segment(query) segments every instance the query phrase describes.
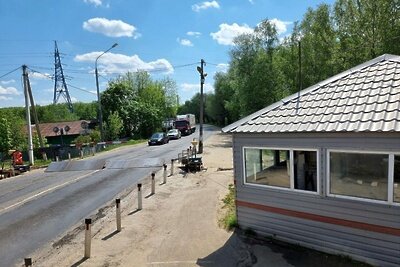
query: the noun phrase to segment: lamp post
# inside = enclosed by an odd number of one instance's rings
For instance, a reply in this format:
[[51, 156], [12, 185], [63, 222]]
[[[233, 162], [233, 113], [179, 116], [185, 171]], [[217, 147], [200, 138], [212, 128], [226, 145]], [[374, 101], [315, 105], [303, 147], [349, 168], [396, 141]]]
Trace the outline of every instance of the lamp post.
[[204, 68], [205, 62], [202, 58], [201, 60], [201, 67], [197, 66], [197, 71], [199, 72], [200, 76], [200, 122], [199, 141], [199, 147], [198, 152], [199, 154], [203, 153], [203, 121], [204, 113], [203, 94], [203, 88], [205, 80], [205, 78], [207, 75], [207, 73], [204, 73]]
[[96, 79], [97, 97], [98, 104], [99, 120], [99, 125], [100, 131], [101, 141], [105, 141], [104, 140], [103, 124], [102, 111], [100, 98], [99, 85], [98, 76], [98, 72], [97, 63], [99, 58], [106, 53], [117, 46], [118, 44], [119, 43], [114, 43], [111, 47], [98, 56], [95, 61], [95, 73]]

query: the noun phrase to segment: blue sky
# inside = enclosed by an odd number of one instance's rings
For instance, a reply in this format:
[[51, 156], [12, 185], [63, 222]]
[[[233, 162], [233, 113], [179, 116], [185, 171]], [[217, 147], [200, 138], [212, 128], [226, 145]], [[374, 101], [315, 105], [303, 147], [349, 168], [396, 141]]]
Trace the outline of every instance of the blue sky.
[[23, 88], [21, 83], [22, 65], [27, 65], [35, 102], [40, 105], [52, 104], [54, 91], [54, 82], [51, 78], [54, 74], [54, 40], [57, 40], [70, 95], [73, 101], [88, 102], [96, 100], [96, 86], [94, 74], [94, 65], [96, 57], [115, 43], [119, 44], [98, 60], [100, 91], [105, 90], [108, 81], [128, 71], [147, 70], [154, 79], [169, 77], [176, 81], [181, 102], [190, 99], [199, 89], [199, 75], [196, 68], [202, 58], [206, 61], [205, 70], [208, 74], [205, 85], [205, 92], [213, 91], [213, 77], [216, 71], [224, 71], [229, 64], [229, 51], [232, 47], [232, 39], [240, 33], [249, 32], [262, 20], [268, 18], [274, 22], [281, 38], [290, 33], [294, 22], [301, 20], [308, 7], [316, 8], [320, 3], [330, 3], [334, 1], [310, 0], [224, 0], [212, 1], [170, 0], [0, 0], [0, 107], [24, 106]]

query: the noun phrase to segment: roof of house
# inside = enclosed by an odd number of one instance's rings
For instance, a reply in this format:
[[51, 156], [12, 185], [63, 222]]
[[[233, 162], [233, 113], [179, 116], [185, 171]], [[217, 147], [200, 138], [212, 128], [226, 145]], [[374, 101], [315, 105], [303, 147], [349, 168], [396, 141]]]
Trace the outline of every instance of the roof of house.
[[[49, 137], [56, 136], [60, 135], [60, 131], [56, 134], [53, 129], [56, 127], [59, 129], [63, 128], [64, 129], [64, 135], [77, 135], [81, 134], [84, 130], [81, 125], [84, 121], [85, 122], [89, 125], [90, 121], [82, 120], [78, 120], [80, 121], [61, 122], [49, 123], [40, 123], [39, 126], [41, 134], [44, 137]], [[70, 128], [68, 132], [65, 131], [65, 126], [69, 126], [69, 128]], [[32, 128], [35, 132], [35, 126], [32, 126]]]
[[288, 97], [223, 128], [222, 132], [241, 133], [323, 132], [400, 132], [400, 56], [390, 55], [385, 54], [332, 77]]

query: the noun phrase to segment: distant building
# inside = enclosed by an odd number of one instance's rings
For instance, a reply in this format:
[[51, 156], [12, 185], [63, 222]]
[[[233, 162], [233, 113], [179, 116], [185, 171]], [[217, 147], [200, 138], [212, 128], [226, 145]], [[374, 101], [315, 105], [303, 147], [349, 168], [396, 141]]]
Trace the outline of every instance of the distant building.
[[[90, 121], [84, 120], [80, 120], [78, 121], [63, 122], [49, 123], [40, 123], [39, 126], [42, 137], [46, 137], [48, 145], [69, 145], [75, 139], [80, 135], [87, 133], [92, 129], [94, 129], [95, 124]], [[32, 126], [33, 131], [36, 131], [35, 126]]]
[[286, 98], [224, 128], [224, 132], [231, 133], [233, 138], [234, 172], [237, 194], [237, 213], [239, 226], [249, 228], [261, 234], [326, 252], [345, 255], [380, 266], [400, 266], [400, 56], [384, 55], [328, 79]]

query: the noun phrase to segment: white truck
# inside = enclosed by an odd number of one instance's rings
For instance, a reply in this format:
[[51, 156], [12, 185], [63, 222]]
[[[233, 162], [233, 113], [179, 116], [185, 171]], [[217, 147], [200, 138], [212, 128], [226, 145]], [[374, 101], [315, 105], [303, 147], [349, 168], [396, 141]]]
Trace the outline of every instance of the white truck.
[[195, 132], [196, 128], [195, 114], [185, 114], [183, 115], [177, 115], [176, 117], [175, 124], [175, 128], [181, 131], [182, 135], [189, 135]]

